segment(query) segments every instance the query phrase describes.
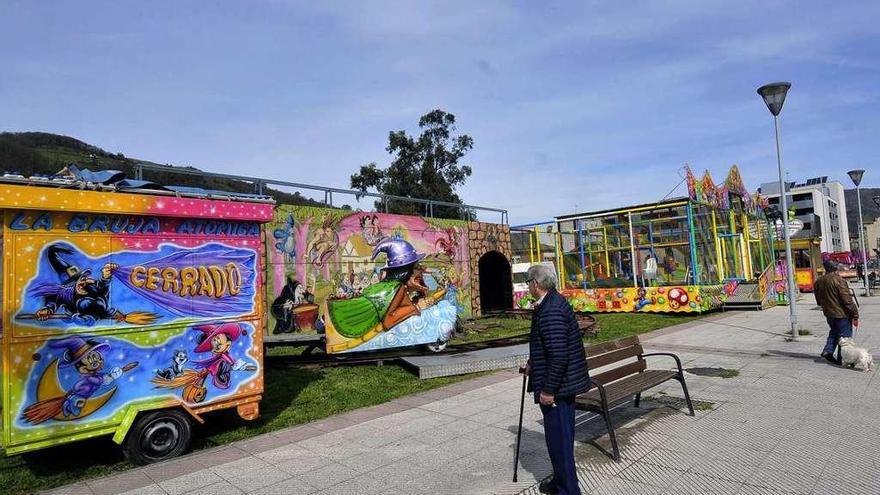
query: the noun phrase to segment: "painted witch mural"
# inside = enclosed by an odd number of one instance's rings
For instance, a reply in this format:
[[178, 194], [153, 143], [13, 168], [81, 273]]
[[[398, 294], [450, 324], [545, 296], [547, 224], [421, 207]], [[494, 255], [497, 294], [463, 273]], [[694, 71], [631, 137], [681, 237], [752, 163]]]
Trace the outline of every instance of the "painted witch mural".
[[318, 315], [318, 305], [314, 304], [314, 296], [305, 286], [295, 279], [292, 275], [288, 275], [287, 282], [279, 295], [272, 303], [270, 309], [276, 321], [273, 333], [277, 334], [290, 333], [297, 333], [314, 330]]
[[[26, 288], [22, 306], [15, 319], [22, 321], [32, 321], [42, 326], [67, 328], [73, 326], [103, 327], [117, 324], [148, 325], [157, 322], [168, 322], [185, 317], [218, 317], [243, 315], [253, 310], [256, 253], [249, 249], [231, 247], [216, 243], [189, 248], [164, 243], [154, 252], [122, 251], [97, 258], [89, 257], [70, 244], [59, 242], [46, 247], [36, 274]], [[99, 266], [99, 276], [95, 277], [90, 269], [80, 269], [79, 266]]]
[[[373, 251], [372, 259], [376, 259], [380, 254], [386, 254], [386, 263], [382, 270], [384, 276], [382, 280], [365, 288], [361, 296], [344, 299], [328, 299], [326, 303], [327, 334], [336, 333], [349, 340], [339, 344], [330, 344], [335, 352], [357, 347], [380, 334], [397, 328], [412, 317], [423, 317], [430, 320], [432, 315], [423, 315], [424, 311], [441, 302], [446, 294], [446, 288], [440, 287], [432, 290], [426, 285], [425, 276], [431, 270], [419, 263], [427, 256], [417, 252], [410, 243], [400, 238], [389, 238], [378, 244]], [[437, 333], [437, 340], [448, 340], [451, 333]], [[445, 329], [454, 328], [455, 309], [452, 305], [452, 323]], [[421, 326], [427, 325], [429, 321], [420, 321]], [[447, 300], [446, 305], [451, 305]]]
[[[267, 270], [269, 317], [271, 333], [324, 333], [329, 352], [358, 351], [433, 343], [446, 340], [459, 315], [466, 316], [471, 310], [470, 268], [467, 247], [466, 222], [381, 213], [348, 212], [334, 209], [282, 205], [276, 209], [274, 229], [292, 233], [294, 238], [287, 243], [296, 253], [296, 262], [277, 246], [279, 239], [274, 236], [267, 240], [268, 263]], [[296, 218], [296, 229], [288, 229], [290, 217]]]
[[100, 278], [93, 278], [91, 270], [81, 270], [75, 265], [65, 260], [65, 256], [74, 254], [72, 247], [56, 244], [46, 248], [46, 258], [52, 269], [60, 279], [60, 283], [46, 282], [39, 282], [29, 292], [30, 296], [43, 298], [43, 307], [32, 314], [21, 314], [18, 319], [34, 319], [42, 322], [51, 319], [61, 319], [82, 326], [94, 326], [98, 320], [107, 319], [136, 324], [149, 324], [156, 320], [156, 315], [148, 312], [134, 312], [128, 315], [110, 306], [110, 293], [111, 277], [119, 268], [118, 264], [110, 262], [104, 263], [100, 270]]
[[242, 358], [234, 359], [231, 355], [231, 349], [235, 341], [240, 337], [248, 335], [239, 323], [225, 323], [221, 324], [196, 325], [192, 329], [202, 333], [196, 338], [197, 346], [193, 349], [195, 353], [211, 353], [210, 357], [193, 361], [197, 369], [183, 369], [179, 375], [170, 378], [160, 374], [150, 380], [158, 389], [182, 389], [182, 396], [188, 403], [200, 403], [206, 399], [208, 390], [205, 384], [210, 376], [212, 386], [218, 389], [223, 390], [228, 389], [233, 380], [233, 372], [238, 371], [254, 372], [259, 368]]
[[[103, 371], [105, 360], [104, 353], [110, 350], [110, 344], [76, 336], [72, 336], [50, 342], [49, 346], [62, 352], [61, 359], [52, 361], [40, 377], [36, 395], [38, 401], [26, 407], [20, 418], [30, 424], [39, 424], [52, 419], [64, 421], [82, 418], [91, 414], [101, 407], [112, 397], [116, 390], [115, 382], [126, 372], [138, 366], [138, 361], [131, 362], [121, 367], [114, 367], [108, 372]], [[66, 391], [61, 389], [58, 382], [58, 371], [73, 368], [79, 376], [75, 383]], [[99, 390], [105, 390], [103, 393], [96, 395]]]

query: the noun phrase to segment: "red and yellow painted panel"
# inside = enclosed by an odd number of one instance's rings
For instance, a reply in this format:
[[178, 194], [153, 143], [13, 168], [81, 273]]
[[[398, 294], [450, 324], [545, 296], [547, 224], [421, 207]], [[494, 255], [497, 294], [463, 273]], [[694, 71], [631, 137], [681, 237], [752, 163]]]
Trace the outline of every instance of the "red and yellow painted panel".
[[[671, 286], [667, 287], [572, 289], [565, 289], [560, 291], [576, 311], [589, 312], [635, 312], [682, 313], [705, 312], [720, 308], [726, 296], [723, 286], [718, 285], [710, 286]], [[528, 293], [519, 293], [515, 295], [517, 308], [530, 309], [533, 299]]]
[[[3, 444], [10, 453], [115, 431], [130, 408], [152, 409], [182, 404], [197, 412], [225, 407], [262, 394], [262, 288], [263, 268], [260, 224], [271, 216], [271, 205], [238, 203], [105, 193], [30, 188], [26, 199], [19, 199], [27, 207], [35, 201], [48, 206], [32, 210], [6, 209], [3, 214], [4, 279], [3, 332]], [[0, 186], [0, 205], [10, 206], [10, 193]], [[109, 213], [121, 207], [123, 214]]]

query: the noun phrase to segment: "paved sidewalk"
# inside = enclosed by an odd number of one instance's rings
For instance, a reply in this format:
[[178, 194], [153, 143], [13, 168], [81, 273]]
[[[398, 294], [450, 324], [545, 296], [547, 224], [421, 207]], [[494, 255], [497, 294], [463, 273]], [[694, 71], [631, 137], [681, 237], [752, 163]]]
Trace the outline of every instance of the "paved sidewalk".
[[[880, 432], [880, 382], [874, 374], [837, 367], [818, 357], [828, 331], [826, 322], [807, 294], [799, 306], [801, 327], [816, 335], [798, 342], [786, 342], [782, 336], [789, 328], [787, 306], [762, 312], [734, 313], [723, 319], [702, 323], [691, 329], [669, 333], [659, 332], [645, 343], [649, 351], [670, 351], [679, 354], [687, 367], [736, 369], [740, 375], [727, 379], [688, 374], [690, 395], [702, 405], [695, 419], [662, 404], [684, 409], [680, 387], [675, 381], [650, 391], [654, 405], [643, 403], [642, 411], [627, 405], [614, 411], [623, 460], [616, 464], [585, 442], [591, 439], [610, 449], [601, 419], [579, 423], [576, 450], [582, 491], [594, 494], [880, 494], [880, 462], [875, 451]], [[880, 321], [880, 298], [862, 299], [863, 328], [855, 335], [857, 343], [879, 357], [880, 341], [876, 322]], [[539, 473], [529, 465], [542, 455], [540, 425], [530, 424], [526, 457], [521, 468]], [[518, 487], [508, 485], [501, 493], [520, 491]], [[534, 485], [521, 493], [538, 494]]]
[[[613, 411], [624, 462], [614, 463], [595, 446], [609, 447], [603, 422], [590, 415], [579, 415], [576, 451], [584, 493], [811, 493], [880, 494], [880, 465], [873, 448], [880, 431], [879, 381], [871, 374], [836, 367], [815, 359], [823, 343], [827, 325], [811, 304], [800, 305], [802, 323], [818, 337], [795, 343], [785, 342], [788, 308], [775, 308], [764, 312], [728, 313], [646, 335], [647, 349], [677, 352], [687, 367], [738, 369], [735, 379], [688, 374], [689, 390], [700, 408], [695, 419], [681, 412], [681, 391], [675, 381], [646, 393], [640, 409], [625, 406]], [[518, 485], [510, 482], [522, 379], [512, 371], [507, 371], [218, 448], [110, 477], [68, 486], [51, 493], [90, 494], [181, 494], [185, 493], [328, 494], [538, 493], [534, 485], [550, 473], [538, 409], [527, 398]], [[865, 328], [856, 337], [857, 342], [876, 351], [880, 343], [873, 321], [880, 321], [880, 298], [862, 300]], [[661, 368], [672, 364], [659, 357], [651, 361]]]

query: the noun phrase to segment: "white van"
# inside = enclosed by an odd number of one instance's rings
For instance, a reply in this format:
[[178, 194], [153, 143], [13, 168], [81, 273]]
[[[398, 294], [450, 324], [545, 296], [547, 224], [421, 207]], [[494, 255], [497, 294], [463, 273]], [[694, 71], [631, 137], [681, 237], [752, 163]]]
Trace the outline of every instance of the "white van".
[[[527, 272], [529, 268], [534, 263], [514, 263], [512, 266], [512, 272], [513, 292], [516, 299], [518, 293], [528, 293], [528, 286], [527, 281], [528, 277]], [[551, 262], [542, 262], [542, 264], [552, 269], [556, 273], [556, 266]]]

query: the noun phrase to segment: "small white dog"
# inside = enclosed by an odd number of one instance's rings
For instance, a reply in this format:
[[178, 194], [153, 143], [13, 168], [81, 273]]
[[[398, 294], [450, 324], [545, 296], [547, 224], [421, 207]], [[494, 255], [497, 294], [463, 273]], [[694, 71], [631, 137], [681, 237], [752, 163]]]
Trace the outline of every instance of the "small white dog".
[[841, 352], [842, 366], [848, 366], [853, 368], [857, 367], [868, 373], [873, 369], [873, 360], [871, 355], [866, 349], [857, 347], [855, 345], [852, 338], [846, 337], [842, 337], [839, 342]]

